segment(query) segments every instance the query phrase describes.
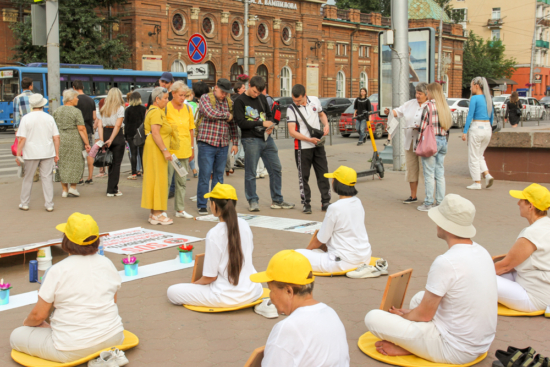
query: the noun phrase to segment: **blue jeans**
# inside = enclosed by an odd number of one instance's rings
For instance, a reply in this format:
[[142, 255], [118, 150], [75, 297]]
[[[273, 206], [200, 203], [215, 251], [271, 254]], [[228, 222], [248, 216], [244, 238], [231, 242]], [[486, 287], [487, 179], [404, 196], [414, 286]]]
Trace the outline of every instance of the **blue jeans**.
[[256, 171], [259, 159], [262, 158], [264, 164], [268, 172], [269, 176], [271, 197], [273, 202], [283, 202], [283, 197], [281, 192], [282, 188], [282, 167], [278, 155], [278, 148], [270, 135], [266, 142], [259, 138], [243, 138], [242, 142], [245, 154], [245, 195], [248, 202], [258, 202], [259, 199], [256, 193]]
[[366, 130], [367, 122], [366, 120], [356, 120], [356, 129], [360, 136], [359, 137], [359, 142], [363, 142], [364, 139], [366, 135], [365, 130]]
[[[207, 208], [207, 199], [203, 197], [207, 193], [219, 182], [223, 184], [224, 174], [227, 157], [228, 147], [216, 147], [200, 141], [197, 143], [200, 153], [198, 157], [198, 163], [200, 167], [197, 190], [197, 208]], [[211, 186], [209, 186], [211, 172], [212, 174], [212, 179]]]
[[427, 158], [422, 157], [422, 162], [425, 185], [425, 195], [426, 195], [424, 203], [426, 206], [434, 204], [434, 179], [436, 184], [436, 188], [435, 201], [438, 206], [444, 198], [445, 194], [444, 160], [447, 152], [447, 139], [443, 136], [436, 136], [437, 152], [434, 156]]

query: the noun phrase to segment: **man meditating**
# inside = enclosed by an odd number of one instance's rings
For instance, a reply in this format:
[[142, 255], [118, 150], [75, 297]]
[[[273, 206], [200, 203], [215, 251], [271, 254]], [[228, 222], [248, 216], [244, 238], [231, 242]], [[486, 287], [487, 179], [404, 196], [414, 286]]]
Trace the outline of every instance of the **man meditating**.
[[413, 354], [424, 359], [438, 363], [465, 364], [473, 361], [488, 350], [495, 336], [497, 321], [497, 287], [492, 259], [486, 249], [470, 239], [475, 236], [476, 230], [472, 223], [475, 215], [475, 207], [470, 201], [458, 195], [448, 194], [439, 206], [429, 210], [428, 215], [437, 224], [437, 236], [446, 241], [449, 249], [435, 259], [429, 271], [425, 292], [419, 292], [411, 300], [410, 309], [396, 309], [392, 307], [389, 312], [378, 310], [372, 310], [365, 316], [365, 324], [374, 335], [383, 340], [376, 343], [377, 352], [390, 356], [400, 356]]
[[250, 279], [257, 283], [267, 283], [271, 292], [270, 297], [278, 312], [289, 316], [274, 326], [270, 334], [266, 345], [262, 362], [262, 367], [293, 367], [304, 366], [327, 367], [348, 367], [350, 360], [345, 328], [335, 311], [330, 307], [313, 299], [312, 293], [315, 279], [312, 273], [311, 265], [306, 257], [293, 250], [284, 250], [273, 256], [269, 263], [266, 271], [251, 275]]

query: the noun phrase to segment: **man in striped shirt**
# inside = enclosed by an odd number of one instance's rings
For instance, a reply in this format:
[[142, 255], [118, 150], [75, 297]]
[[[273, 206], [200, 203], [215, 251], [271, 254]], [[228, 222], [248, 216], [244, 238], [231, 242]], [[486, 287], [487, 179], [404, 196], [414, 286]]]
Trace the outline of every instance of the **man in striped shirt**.
[[[238, 139], [237, 126], [234, 121], [232, 111], [233, 104], [228, 96], [231, 90], [231, 85], [228, 80], [223, 78], [218, 80], [213, 92], [204, 95], [200, 98], [199, 105], [199, 109], [203, 117], [197, 136], [197, 147], [199, 148], [198, 161], [200, 167], [197, 191], [197, 201], [198, 211], [200, 215], [208, 215], [207, 200], [203, 196], [211, 190], [218, 182], [223, 183], [223, 178], [228, 152], [228, 145], [232, 144], [231, 154], [236, 154], [238, 150]], [[212, 182], [210, 187], [210, 175], [212, 174]]]

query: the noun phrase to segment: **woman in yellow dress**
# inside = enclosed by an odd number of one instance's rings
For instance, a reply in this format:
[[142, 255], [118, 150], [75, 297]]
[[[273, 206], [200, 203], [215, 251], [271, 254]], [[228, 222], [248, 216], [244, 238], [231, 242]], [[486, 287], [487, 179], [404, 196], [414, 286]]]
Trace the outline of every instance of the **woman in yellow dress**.
[[152, 96], [153, 104], [150, 108], [145, 118], [144, 125], [145, 133], [147, 136], [144, 146], [143, 162], [144, 176], [142, 190], [142, 208], [150, 209], [149, 223], [153, 224], [170, 225], [174, 221], [162, 213], [167, 210], [168, 192], [168, 163], [173, 159], [169, 151], [171, 136], [173, 132], [172, 128], [167, 119], [164, 111], [165, 107], [168, 102], [168, 89], [161, 87], [157, 87], [152, 92]]

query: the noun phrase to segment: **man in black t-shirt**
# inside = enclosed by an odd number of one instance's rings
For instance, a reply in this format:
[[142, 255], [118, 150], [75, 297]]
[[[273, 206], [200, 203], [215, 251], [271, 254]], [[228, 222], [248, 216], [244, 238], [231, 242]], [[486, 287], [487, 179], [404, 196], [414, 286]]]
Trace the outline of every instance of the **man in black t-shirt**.
[[[76, 106], [82, 113], [90, 146], [93, 146], [95, 141], [94, 136], [94, 125], [96, 118], [96, 108], [94, 100], [90, 97], [84, 94], [83, 88], [83, 82], [80, 80], [74, 80], [72, 84], [73, 89], [79, 93], [78, 99], [78, 103]], [[79, 182], [80, 185], [85, 184], [93, 184], [93, 171], [94, 167], [93, 165], [94, 159], [90, 157], [87, 157], [88, 171], [88, 179], [85, 181], [81, 178]]]
[[[362, 115], [365, 111], [372, 112], [372, 106], [370, 101], [367, 97], [367, 92], [366, 88], [361, 88], [359, 97], [355, 99], [354, 104], [354, 111], [355, 109], [354, 117]], [[359, 137], [358, 146], [362, 145], [366, 139], [366, 134], [367, 134], [365, 130], [367, 126], [367, 121], [368, 117], [360, 120], [356, 120], [356, 129], [360, 135]]]
[[284, 202], [282, 194], [282, 168], [278, 154], [278, 149], [271, 135], [273, 128], [272, 115], [267, 101], [262, 92], [265, 88], [265, 80], [260, 76], [253, 76], [249, 82], [249, 88], [239, 97], [234, 102], [234, 118], [242, 133], [242, 142], [245, 153], [245, 195], [249, 205], [249, 211], [254, 212], [259, 211], [258, 197], [256, 193], [256, 169], [260, 158], [262, 159], [269, 175], [272, 201], [271, 209], [294, 209], [294, 204]]

